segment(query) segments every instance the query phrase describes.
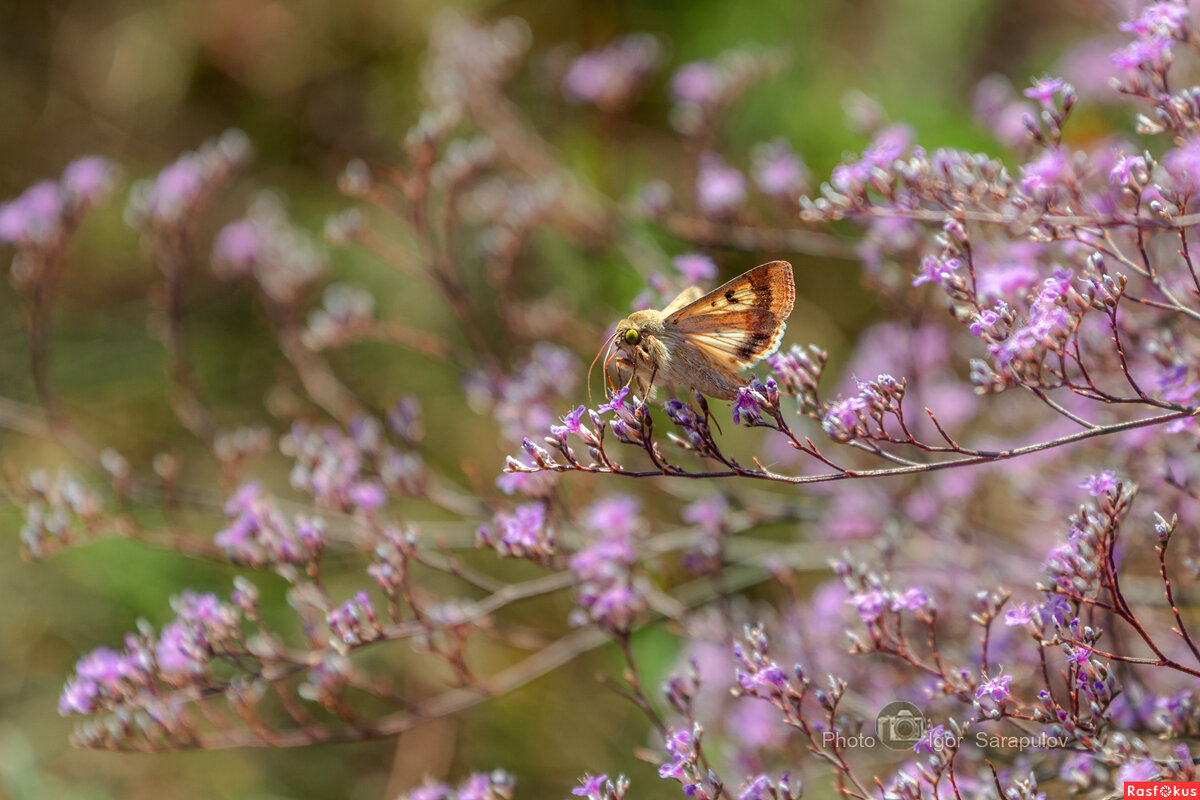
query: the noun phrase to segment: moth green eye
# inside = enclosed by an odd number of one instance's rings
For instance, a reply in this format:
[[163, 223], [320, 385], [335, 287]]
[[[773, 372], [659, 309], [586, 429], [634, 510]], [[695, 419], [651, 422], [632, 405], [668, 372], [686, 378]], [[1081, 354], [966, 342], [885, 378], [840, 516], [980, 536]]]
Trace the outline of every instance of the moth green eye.
[[638, 344], [640, 340], [640, 334], [638, 330], [631, 328], [628, 329], [624, 335], [624, 339], [628, 345], [634, 346]]

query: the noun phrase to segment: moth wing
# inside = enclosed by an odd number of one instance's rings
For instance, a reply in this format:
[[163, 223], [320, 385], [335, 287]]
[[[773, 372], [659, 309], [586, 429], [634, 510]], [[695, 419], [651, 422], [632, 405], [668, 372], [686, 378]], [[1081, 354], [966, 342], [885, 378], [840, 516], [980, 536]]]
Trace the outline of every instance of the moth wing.
[[786, 329], [786, 322], [765, 309], [747, 308], [739, 310], [688, 316], [672, 328], [682, 341], [698, 348], [709, 358], [731, 369], [740, 370], [771, 354], [779, 347]]
[[[668, 322], [679, 324], [690, 316], [703, 315], [754, 308], [767, 310], [781, 320], [785, 320], [793, 309], [795, 297], [794, 277], [791, 264], [785, 261], [774, 261], [754, 268], [731, 280], [707, 294], [668, 314]], [[674, 300], [672, 306], [681, 299]]]
[[730, 281], [669, 315], [664, 322], [685, 341], [699, 348], [709, 358], [732, 369], [742, 369], [773, 353], [779, 347], [786, 329], [786, 319], [794, 306], [795, 292], [791, 265], [784, 261], [775, 261], [757, 267]]
[[689, 305], [702, 297], [703, 291], [697, 286], [690, 286], [674, 298], [662, 311], [663, 315], [669, 316]]

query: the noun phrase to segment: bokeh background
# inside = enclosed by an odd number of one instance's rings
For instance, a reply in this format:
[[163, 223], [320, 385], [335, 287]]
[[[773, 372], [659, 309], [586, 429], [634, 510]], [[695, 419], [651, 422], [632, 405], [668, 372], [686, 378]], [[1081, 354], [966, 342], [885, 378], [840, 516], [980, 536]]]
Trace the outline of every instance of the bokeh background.
[[[213, 228], [241, 212], [260, 187], [278, 187], [297, 222], [318, 231], [326, 215], [345, 206], [335, 178], [350, 157], [383, 166], [400, 160], [402, 136], [420, 111], [419, 73], [429, 26], [447, 4], [428, 0], [174, 0], [6, 0], [0, 4], [0, 200], [85, 153], [103, 153], [124, 166], [121, 188], [90, 217], [71, 259], [55, 319], [53, 374], [73, 415], [133, 459], [145, 459], [186, 439], [165, 403], [161, 346], [145, 331], [153, 269], [122, 215], [126, 186], [231, 126], [246, 131], [257, 156], [212, 220]], [[854, 90], [877, 99], [891, 119], [911, 123], [922, 145], [996, 149], [994, 139], [972, 119], [970, 93], [982, 76], [1000, 72], [1021, 87], [1034, 75], [1071, 68], [1084, 100], [1071, 135], [1100, 135], [1119, 112], [1084, 89], [1107, 77], [1073, 47], [1112, 29], [1124, 9], [1089, 0], [810, 0], [779, 2], [574, 0], [459, 4], [461, 12], [487, 20], [515, 14], [529, 23], [534, 44], [513, 93], [570, 167], [616, 198], [670, 170], [675, 151], [666, 86], [672, 67], [749, 43], [775, 47], [791, 56], [783, 73], [750, 92], [721, 126], [722, 149], [744, 154], [753, 143], [783, 135], [820, 176], [866, 139], [847, 125], [844, 100]], [[630, 755], [646, 738], [646, 723], [630, 706], [597, 688], [592, 676], [617, 662], [603, 650], [513, 694], [395, 740], [288, 751], [236, 751], [137, 756], [76, 751], [66, 744], [71, 723], [55, 713], [59, 687], [81, 652], [118, 641], [140, 616], [159, 624], [170, 615], [165, 599], [185, 586], [226, 591], [234, 571], [119, 541], [101, 542], [34, 565], [16, 559], [19, 515], [0, 507], [0, 512], [0, 719], [0, 798], [376, 798], [392, 796], [423, 771], [457, 778], [470, 769], [503, 766], [519, 776], [521, 797], [561, 797], [583, 771], [599, 768], [631, 774], [638, 797], [669, 797], [678, 791]], [[273, 347], [247, 293], [209, 279], [194, 286], [192, 331], [202, 385], [226, 419], [256, 420], [272, 381]], [[502, 457], [489, 421], [468, 411], [454, 370], [366, 344], [338, 356], [340, 366], [380, 405], [403, 390], [425, 399], [430, 436], [449, 464], [469, 458], [489, 469]], [[664, 43], [664, 69], [617, 125], [566, 103], [544, 68], [559, 54], [577, 52], [631, 31], [649, 31]], [[806, 303], [788, 333], [844, 356], [857, 331], [882, 314], [851, 264], [793, 257]], [[529, 283], [559, 282], [594, 319], [626, 309], [640, 282], [616, 254], [564, 248], [530, 259]], [[452, 332], [453, 322], [413, 300], [399, 276], [352, 249], [332, 252], [332, 275], [367, 284], [389, 314]], [[0, 397], [32, 399], [16, 293], [0, 285]], [[68, 457], [37, 441], [0, 433], [4, 466], [57, 465]], [[639, 644], [652, 678], [665, 672], [677, 650], [669, 635], [643, 637]], [[712, 251], [727, 276], [759, 262], [747, 254]], [[181, 522], [210, 534], [221, 521], [199, 515]], [[689, 248], [663, 237], [668, 253]]]

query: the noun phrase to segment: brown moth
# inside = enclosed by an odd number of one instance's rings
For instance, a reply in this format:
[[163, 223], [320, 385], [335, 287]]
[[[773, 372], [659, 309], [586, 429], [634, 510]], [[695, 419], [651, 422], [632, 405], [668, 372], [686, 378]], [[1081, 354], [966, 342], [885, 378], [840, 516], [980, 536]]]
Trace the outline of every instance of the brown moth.
[[716, 399], [733, 400], [747, 381], [735, 374], [776, 351], [780, 344], [796, 297], [791, 263], [776, 260], [750, 270], [705, 295], [695, 285], [683, 291], [664, 310], [639, 310], [618, 322], [609, 346], [617, 345], [619, 366], [631, 371], [644, 399], [654, 386], [691, 388]]

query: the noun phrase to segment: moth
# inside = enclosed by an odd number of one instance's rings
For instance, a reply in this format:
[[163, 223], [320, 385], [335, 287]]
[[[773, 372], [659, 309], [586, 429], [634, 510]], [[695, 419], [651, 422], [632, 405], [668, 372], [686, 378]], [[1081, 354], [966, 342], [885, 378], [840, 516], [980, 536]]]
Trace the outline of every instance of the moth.
[[638, 311], [619, 321], [607, 344], [606, 375], [609, 361], [616, 357], [619, 366], [631, 372], [643, 398], [648, 398], [653, 387], [694, 389], [713, 398], [732, 401], [747, 382], [736, 373], [778, 350], [796, 297], [791, 263], [777, 260], [752, 269], [704, 295], [696, 285], [682, 291], [665, 309]]

